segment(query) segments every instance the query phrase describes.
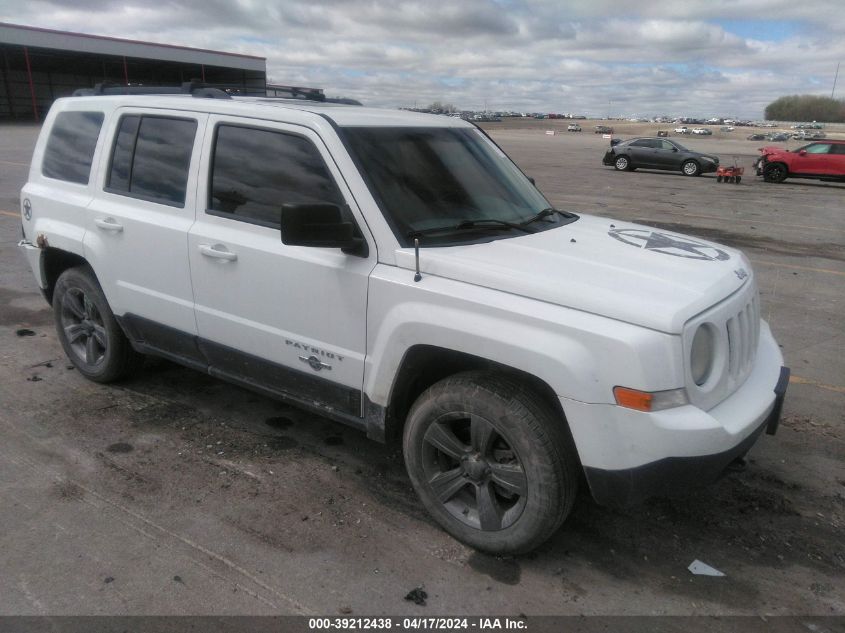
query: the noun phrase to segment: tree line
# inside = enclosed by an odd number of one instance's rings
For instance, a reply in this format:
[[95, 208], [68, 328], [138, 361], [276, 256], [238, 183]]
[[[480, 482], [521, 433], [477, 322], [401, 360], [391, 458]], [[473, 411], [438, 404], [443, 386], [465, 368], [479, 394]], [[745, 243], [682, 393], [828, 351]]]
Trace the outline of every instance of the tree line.
[[781, 97], [769, 104], [765, 109], [765, 120], [793, 121], [845, 122], [845, 101], [817, 95], [791, 95]]

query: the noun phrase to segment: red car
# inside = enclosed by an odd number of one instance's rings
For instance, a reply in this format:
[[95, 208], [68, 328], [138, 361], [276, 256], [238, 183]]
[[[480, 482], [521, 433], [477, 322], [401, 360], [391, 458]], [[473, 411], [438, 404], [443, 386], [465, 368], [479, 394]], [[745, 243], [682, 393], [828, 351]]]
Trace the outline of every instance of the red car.
[[760, 148], [761, 156], [755, 164], [757, 175], [762, 175], [767, 182], [783, 182], [787, 177], [816, 179], [830, 181], [845, 181], [845, 140], [832, 140], [827, 139], [815, 141], [792, 151], [772, 146]]

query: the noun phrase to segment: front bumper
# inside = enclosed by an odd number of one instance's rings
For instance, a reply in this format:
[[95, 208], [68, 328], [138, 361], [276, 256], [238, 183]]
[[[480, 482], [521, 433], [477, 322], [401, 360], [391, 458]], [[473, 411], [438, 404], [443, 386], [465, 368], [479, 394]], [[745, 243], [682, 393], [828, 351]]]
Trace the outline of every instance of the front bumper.
[[701, 173], [709, 173], [717, 171], [719, 167], [719, 163], [715, 162], [705, 161], [700, 161], [701, 167]]
[[777, 429], [789, 376], [778, 347], [765, 323], [762, 324], [755, 367], [743, 385], [725, 400], [708, 411], [689, 405], [652, 413], [639, 412], [613, 405], [576, 403], [562, 398], [562, 403], [593, 496], [599, 504], [615, 506], [630, 506], [652, 496], [681, 493], [717, 480], [731, 462], [746, 453], [765, 429], [772, 435]]
[[615, 155], [613, 151], [609, 151], [605, 153], [602, 162], [604, 166], [610, 166], [614, 165], [615, 161]]

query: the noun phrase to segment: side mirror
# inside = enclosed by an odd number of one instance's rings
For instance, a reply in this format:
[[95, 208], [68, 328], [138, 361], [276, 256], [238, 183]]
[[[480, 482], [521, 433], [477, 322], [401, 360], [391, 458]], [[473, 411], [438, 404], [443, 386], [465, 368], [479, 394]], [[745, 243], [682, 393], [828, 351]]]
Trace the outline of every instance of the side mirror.
[[679, 151], [678, 148], [673, 146], [672, 149], [673, 152], [677, 152]]
[[532, 185], [536, 186], [536, 183], [534, 178], [529, 176], [530, 177], [527, 177], [529, 181]]
[[291, 245], [327, 248], [340, 248], [344, 253], [364, 257], [368, 254], [367, 244], [364, 239], [355, 235], [356, 228], [353, 222], [344, 221], [340, 206], [332, 204], [283, 204], [281, 211], [281, 239], [284, 244]]
[[801, 156], [805, 156], [807, 153], [808, 152], [804, 149], [803, 149], [799, 151], [799, 155]]

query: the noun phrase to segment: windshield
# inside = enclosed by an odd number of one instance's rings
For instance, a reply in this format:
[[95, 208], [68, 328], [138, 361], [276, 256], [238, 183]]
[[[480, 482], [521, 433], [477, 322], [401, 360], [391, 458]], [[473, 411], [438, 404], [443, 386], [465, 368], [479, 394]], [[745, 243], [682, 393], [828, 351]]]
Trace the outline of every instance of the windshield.
[[[551, 205], [504, 153], [479, 130], [474, 128], [347, 127], [341, 129], [346, 144], [400, 243], [404, 246], [411, 246], [413, 233], [430, 231], [420, 242], [423, 246], [487, 241], [526, 234], [523, 230], [504, 225], [526, 222]], [[566, 221], [560, 214], [551, 214], [530, 225], [531, 232], [557, 227]], [[438, 232], [433, 229], [462, 225], [464, 230]]]

